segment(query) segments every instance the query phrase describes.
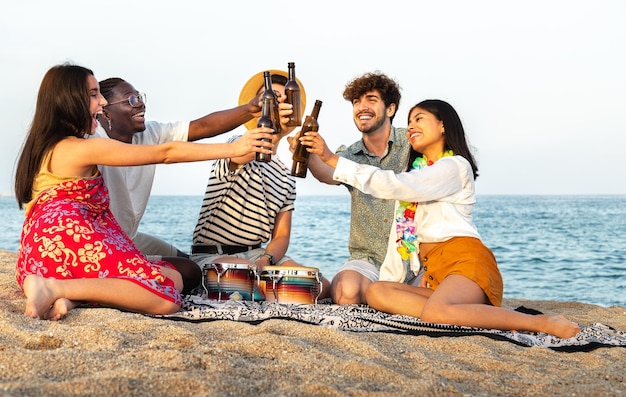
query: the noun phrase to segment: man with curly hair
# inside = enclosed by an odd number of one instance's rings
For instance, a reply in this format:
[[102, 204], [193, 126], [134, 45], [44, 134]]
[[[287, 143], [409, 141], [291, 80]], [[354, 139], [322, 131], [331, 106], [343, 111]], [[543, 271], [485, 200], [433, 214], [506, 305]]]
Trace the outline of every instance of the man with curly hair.
[[[361, 139], [347, 147], [343, 145], [337, 149], [336, 154], [359, 163], [372, 165], [398, 173], [403, 171], [407, 164], [410, 147], [407, 138], [406, 129], [393, 127], [392, 122], [398, 109], [401, 97], [399, 85], [395, 80], [378, 71], [371, 73], [367, 73], [354, 79], [347, 84], [342, 96], [353, 104], [353, 119], [356, 126], [361, 133]], [[394, 201], [377, 199], [350, 186], [344, 184], [351, 195], [351, 221], [349, 243], [350, 257], [333, 278], [330, 293], [334, 302], [340, 304], [366, 303], [365, 293], [370, 284], [378, 280], [381, 266], [385, 256], [390, 227], [393, 221]], [[327, 184], [341, 184], [332, 178], [333, 169], [322, 162], [316, 155], [312, 155], [309, 161], [309, 168], [316, 179]]]

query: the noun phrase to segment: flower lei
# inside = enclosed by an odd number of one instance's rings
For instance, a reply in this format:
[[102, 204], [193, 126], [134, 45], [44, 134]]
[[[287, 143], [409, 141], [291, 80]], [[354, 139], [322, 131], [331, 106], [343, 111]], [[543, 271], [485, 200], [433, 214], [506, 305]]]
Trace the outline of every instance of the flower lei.
[[[415, 225], [414, 220], [418, 202], [413, 202], [400, 201], [395, 213], [397, 242], [397, 249], [403, 260], [407, 260], [412, 252], [416, 251], [416, 244], [417, 236], [415, 232]], [[424, 156], [416, 158], [412, 165], [412, 169], [419, 169], [434, 164], [434, 161], [428, 159]], [[447, 150], [439, 155], [438, 159], [454, 155], [453, 150]]]

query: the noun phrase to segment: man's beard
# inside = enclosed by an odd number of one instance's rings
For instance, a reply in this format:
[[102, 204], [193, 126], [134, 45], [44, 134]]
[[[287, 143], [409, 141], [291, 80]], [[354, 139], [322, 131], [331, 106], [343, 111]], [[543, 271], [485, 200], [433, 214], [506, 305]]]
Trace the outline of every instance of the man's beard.
[[367, 134], [372, 133], [376, 131], [385, 123], [385, 119], [379, 119], [375, 124], [371, 126], [364, 129], [359, 129], [363, 134]]

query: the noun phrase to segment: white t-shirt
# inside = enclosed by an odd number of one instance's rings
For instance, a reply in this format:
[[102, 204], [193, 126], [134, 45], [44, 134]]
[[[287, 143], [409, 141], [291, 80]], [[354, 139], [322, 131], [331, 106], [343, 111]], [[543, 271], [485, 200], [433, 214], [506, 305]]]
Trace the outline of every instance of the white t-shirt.
[[[110, 207], [116, 219], [127, 234], [133, 239], [136, 235], [140, 221], [144, 213], [149, 199], [155, 173], [156, 165], [151, 165], [124, 167], [100, 166], [98, 167], [102, 174], [110, 195]], [[147, 121], [145, 130], [133, 135], [132, 144], [152, 145], [172, 141], [188, 141], [189, 122], [160, 123], [153, 121]], [[94, 135], [98, 137], [109, 138], [103, 127], [99, 125]]]
[[[472, 213], [475, 200], [474, 178], [470, 163], [461, 156], [442, 157], [432, 166], [397, 174], [393, 171], [383, 170], [376, 167], [356, 163], [340, 157], [333, 175], [334, 180], [343, 182], [377, 198], [399, 200], [418, 203], [414, 219], [418, 243], [443, 242], [457, 236], [481, 238], [473, 222]], [[401, 282], [405, 279], [406, 269], [397, 250], [396, 222], [395, 218], [390, 231], [387, 251], [384, 262], [381, 267], [380, 280]], [[416, 251], [409, 258], [411, 270], [417, 275], [420, 267]]]

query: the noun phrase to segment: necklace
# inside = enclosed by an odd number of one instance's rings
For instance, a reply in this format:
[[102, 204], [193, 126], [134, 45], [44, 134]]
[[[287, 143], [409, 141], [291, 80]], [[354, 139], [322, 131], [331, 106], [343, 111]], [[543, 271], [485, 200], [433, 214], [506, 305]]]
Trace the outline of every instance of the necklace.
[[[412, 165], [412, 169], [420, 169], [426, 166], [430, 166], [430, 165], [434, 164], [434, 161], [430, 160], [427, 159], [426, 155], [421, 156], [423, 157], [417, 157], [414, 161]], [[454, 154], [452, 150], [448, 150], [438, 155], [438, 160], [442, 158], [443, 157], [453, 156]]]
[[[418, 203], [414, 202], [399, 201], [398, 205], [395, 212], [397, 243], [397, 249], [403, 260], [407, 260], [412, 253], [416, 251], [417, 236], [415, 228], [415, 215]], [[416, 158], [412, 165], [412, 169], [419, 169], [433, 165], [436, 161], [429, 160], [424, 156]], [[451, 149], [439, 154], [438, 159], [455, 155]]]

